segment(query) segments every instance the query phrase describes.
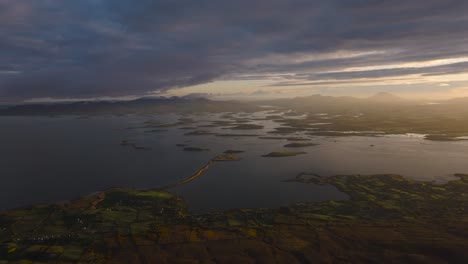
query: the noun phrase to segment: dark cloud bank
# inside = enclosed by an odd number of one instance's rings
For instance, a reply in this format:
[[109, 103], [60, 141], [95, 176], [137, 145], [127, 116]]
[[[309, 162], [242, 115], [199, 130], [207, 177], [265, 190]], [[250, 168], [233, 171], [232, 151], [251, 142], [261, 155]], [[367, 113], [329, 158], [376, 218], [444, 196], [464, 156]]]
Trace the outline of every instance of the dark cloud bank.
[[[38, 97], [69, 97], [82, 98], [104, 96], [143, 95], [151, 91], [164, 90], [209, 82], [221, 78], [227, 79], [244, 74], [256, 74], [294, 72], [309, 79], [336, 79], [379, 76], [395, 76], [407, 74], [404, 70], [371, 71], [350, 73], [332, 73], [337, 68], [410, 62], [460, 57], [468, 54], [468, 1], [462, 0], [326, 0], [320, 1], [302, 0], [241, 0], [231, 1], [209, 0], [79, 0], [0, 0], [0, 101], [16, 101]], [[275, 56], [292, 57], [302, 54], [330, 54], [342, 50], [355, 52], [390, 51], [344, 58], [327, 58], [304, 62], [276, 59]], [[467, 70], [467, 63], [459, 63], [449, 67], [430, 68], [427, 72], [419, 69], [408, 71], [426, 74], [441, 74], [440, 71], [463, 72]], [[324, 75], [315, 72], [331, 72]]]

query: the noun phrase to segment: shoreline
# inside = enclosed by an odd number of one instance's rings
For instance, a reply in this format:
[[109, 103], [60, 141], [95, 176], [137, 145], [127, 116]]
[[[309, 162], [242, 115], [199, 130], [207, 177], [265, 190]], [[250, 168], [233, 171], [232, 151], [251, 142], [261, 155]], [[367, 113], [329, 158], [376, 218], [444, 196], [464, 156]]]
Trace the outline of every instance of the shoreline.
[[[86, 263], [93, 259], [99, 263], [112, 263], [123, 260], [128, 263], [139, 263], [152, 262], [165, 258], [166, 262], [189, 255], [188, 260], [192, 261], [224, 256], [237, 257], [238, 262], [266, 260], [282, 262], [280, 256], [290, 259], [291, 263], [298, 263], [297, 254], [310, 261], [319, 258], [335, 262], [338, 255], [359, 262], [366, 260], [394, 262], [402, 257], [423, 255], [429, 260], [441, 260], [452, 262], [468, 259], [466, 251], [468, 240], [465, 227], [468, 223], [468, 212], [464, 209], [468, 203], [468, 197], [463, 194], [468, 186], [468, 174], [457, 174], [458, 180], [441, 185], [407, 179], [397, 175], [338, 175], [324, 178], [312, 173], [298, 175], [294, 180], [304, 183], [331, 184], [350, 196], [350, 200], [342, 201], [307, 202], [279, 208], [235, 209], [198, 215], [189, 214], [183, 199], [171, 193], [154, 190], [112, 189], [62, 205], [52, 204], [12, 210], [0, 213], [0, 261], [24, 261], [39, 258], [47, 262], [75, 263], [79, 261]], [[246, 250], [256, 253], [249, 255], [241, 254]], [[201, 255], [194, 255], [189, 252], [206, 252]], [[369, 252], [370, 248], [380, 250]], [[354, 243], [358, 237], [360, 243]]]

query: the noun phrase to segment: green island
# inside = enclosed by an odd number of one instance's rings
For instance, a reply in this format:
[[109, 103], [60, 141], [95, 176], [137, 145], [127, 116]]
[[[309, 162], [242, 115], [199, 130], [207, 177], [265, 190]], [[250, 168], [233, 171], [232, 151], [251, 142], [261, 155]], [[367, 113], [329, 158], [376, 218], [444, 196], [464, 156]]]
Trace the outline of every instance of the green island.
[[0, 263], [49, 263], [205, 263], [208, 259], [215, 263], [428, 263], [466, 263], [468, 243], [468, 175], [457, 174], [458, 179], [444, 184], [436, 184], [411, 180], [395, 175], [342, 175], [327, 177], [311, 174], [302, 174], [289, 180], [306, 184], [329, 184], [348, 194], [350, 200], [301, 203], [287, 207], [264, 209], [239, 209], [195, 215], [188, 212], [183, 199], [167, 192], [152, 190], [112, 189], [61, 204], [39, 205], [6, 211], [0, 214]]
[[286, 157], [295, 156], [299, 155], [306, 154], [306, 152], [302, 152], [284, 151], [277, 151], [264, 155], [261, 156], [263, 157]]
[[299, 148], [304, 147], [317, 146], [320, 144], [314, 143], [297, 142], [296, 143], [292, 143], [284, 145], [284, 147], [291, 148]]

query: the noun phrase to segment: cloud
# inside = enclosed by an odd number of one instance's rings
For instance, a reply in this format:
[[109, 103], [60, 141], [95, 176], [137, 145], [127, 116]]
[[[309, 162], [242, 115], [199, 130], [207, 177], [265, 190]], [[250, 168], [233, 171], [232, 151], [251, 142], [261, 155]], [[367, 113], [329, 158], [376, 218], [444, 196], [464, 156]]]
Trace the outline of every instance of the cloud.
[[[45, 1], [23, 0], [0, 0], [0, 72], [0, 100], [17, 101], [40, 97], [84, 98], [106, 96], [144, 95], [156, 90], [161, 91], [226, 79], [274, 79], [276, 75], [290, 80], [307, 78], [313, 80], [329, 79], [337, 81], [413, 74], [430, 75], [467, 72], [468, 64], [454, 62], [446, 65], [424, 65], [418, 68], [404, 67], [418, 62], [453, 59], [468, 55], [468, 16], [468, 2], [461, 0], [416, 0], [410, 1], [358, 0], [354, 1], [342, 0], [254, 0], [221, 1], [217, 0], [147, 0], [135, 1], [121, 0]], [[397, 64], [403, 66], [390, 69], [379, 69], [374, 67]], [[349, 73], [343, 70], [351, 67], [362, 69]]]

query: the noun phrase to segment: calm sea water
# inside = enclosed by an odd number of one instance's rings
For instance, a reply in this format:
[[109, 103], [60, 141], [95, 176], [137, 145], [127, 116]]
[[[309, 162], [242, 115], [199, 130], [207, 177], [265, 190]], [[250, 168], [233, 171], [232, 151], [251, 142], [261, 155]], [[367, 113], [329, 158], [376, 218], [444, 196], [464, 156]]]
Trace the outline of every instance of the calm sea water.
[[[347, 195], [340, 193], [335, 187], [283, 182], [302, 172], [313, 172], [323, 175], [346, 174], [372, 174], [393, 173], [420, 180], [442, 182], [454, 179], [451, 174], [468, 172], [468, 142], [431, 142], [412, 136], [376, 137], [343, 137], [339, 138], [311, 137], [311, 141], [321, 145], [297, 150], [306, 151], [306, 155], [282, 158], [265, 158], [261, 156], [270, 152], [284, 150], [283, 145], [289, 143], [285, 140], [271, 140], [246, 137], [186, 136], [190, 130], [183, 130], [178, 127], [169, 127], [167, 132], [145, 133], [145, 129], [124, 129], [142, 126], [144, 121], [153, 120], [172, 123], [179, 118], [175, 115], [158, 116], [129, 116], [117, 117], [105, 116], [82, 119], [75, 117], [0, 117], [0, 210], [37, 203], [52, 202], [71, 199], [97, 191], [113, 187], [152, 188], [175, 182], [190, 176], [211, 158], [228, 149], [239, 149], [247, 152], [240, 154], [241, 161], [216, 163], [202, 176], [194, 181], [171, 190], [185, 198], [191, 211], [204, 211], [240, 208], [276, 207], [304, 201], [318, 201], [334, 199], [347, 199]], [[265, 130], [235, 131], [218, 128], [199, 128], [222, 133], [244, 133], [264, 135], [278, 124], [271, 121], [254, 121], [265, 125]], [[200, 152], [186, 152], [174, 144], [185, 144], [198, 147], [208, 147], [212, 151]], [[119, 145], [123, 139], [152, 150], [137, 150]], [[206, 124], [211, 120], [220, 120], [216, 115], [193, 116], [202, 124]], [[262, 117], [265, 113], [257, 113], [254, 117]]]

